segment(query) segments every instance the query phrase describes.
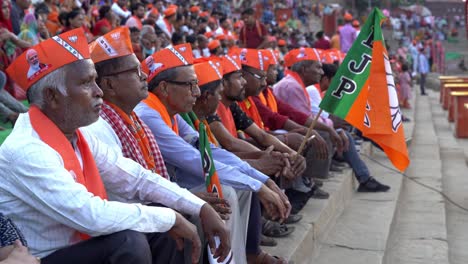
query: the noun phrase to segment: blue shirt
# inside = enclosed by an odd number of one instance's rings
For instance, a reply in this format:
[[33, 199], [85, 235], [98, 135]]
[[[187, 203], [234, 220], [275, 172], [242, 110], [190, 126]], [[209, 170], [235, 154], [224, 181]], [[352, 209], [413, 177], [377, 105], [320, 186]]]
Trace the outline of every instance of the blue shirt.
[[[134, 110], [137, 114], [153, 132], [170, 173], [172, 173], [179, 185], [186, 188], [192, 188], [204, 184], [204, 175], [202, 167], [201, 158], [197, 145], [198, 143], [198, 133], [178, 115], [176, 115], [176, 121], [178, 124], [179, 136], [166, 124], [159, 113], [144, 103], [140, 102]], [[261, 187], [269, 178], [269, 177], [258, 171], [232, 153], [211, 144], [211, 149], [216, 169], [221, 183], [240, 190], [258, 191]]]
[[421, 53], [419, 53], [417, 60], [418, 67], [417, 69], [419, 73], [426, 74], [429, 72], [429, 64], [427, 59], [425, 55]]

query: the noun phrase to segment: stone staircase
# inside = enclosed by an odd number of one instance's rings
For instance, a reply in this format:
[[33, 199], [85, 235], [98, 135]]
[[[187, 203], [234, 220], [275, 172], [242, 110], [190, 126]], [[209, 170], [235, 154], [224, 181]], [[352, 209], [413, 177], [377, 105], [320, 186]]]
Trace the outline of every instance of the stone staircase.
[[[296, 229], [289, 237], [276, 239], [279, 244], [275, 247], [265, 247], [264, 250], [272, 254], [284, 257], [297, 263], [322, 263], [326, 264], [341, 263], [346, 259], [346, 263], [382, 263], [392, 223], [393, 216], [396, 209], [402, 181], [402, 176], [379, 165], [375, 161], [382, 163], [387, 166], [392, 167], [384, 153], [372, 147], [367, 141], [361, 145], [361, 156], [368, 166], [373, 176], [392, 187], [391, 191], [384, 193], [359, 193], [355, 191], [357, 183], [350, 168], [331, 178], [324, 183], [323, 189], [330, 193], [330, 198], [326, 200], [319, 200], [311, 199], [300, 213], [304, 216], [300, 222], [294, 225]], [[414, 123], [405, 123], [405, 133], [410, 139], [414, 128]], [[405, 115], [413, 119], [414, 111], [405, 111]]]

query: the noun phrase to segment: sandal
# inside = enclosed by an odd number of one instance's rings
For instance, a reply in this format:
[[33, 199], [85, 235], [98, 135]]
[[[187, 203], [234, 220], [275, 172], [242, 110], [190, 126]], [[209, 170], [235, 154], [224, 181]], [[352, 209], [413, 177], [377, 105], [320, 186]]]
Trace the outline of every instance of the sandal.
[[248, 261], [249, 264], [253, 263], [258, 264], [288, 264], [293, 262], [289, 262], [283, 258], [277, 256], [273, 256], [263, 251], [262, 250], [259, 254], [254, 257], [254, 261]]
[[272, 247], [277, 246], [277, 242], [274, 238], [268, 237], [262, 234], [261, 235], [260, 245], [263, 246]]
[[292, 233], [295, 229], [294, 227], [289, 227], [285, 224], [281, 224], [277, 222], [269, 220], [267, 220], [263, 223], [262, 228], [262, 234], [269, 237], [273, 237], [277, 238], [280, 237], [284, 237]]

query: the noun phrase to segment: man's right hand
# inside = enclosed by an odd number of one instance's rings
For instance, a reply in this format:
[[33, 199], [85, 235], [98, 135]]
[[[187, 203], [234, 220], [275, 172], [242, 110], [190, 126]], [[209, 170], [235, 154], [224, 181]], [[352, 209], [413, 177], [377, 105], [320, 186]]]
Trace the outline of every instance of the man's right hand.
[[192, 263], [198, 263], [199, 261], [201, 250], [201, 242], [195, 226], [187, 220], [179, 213], [175, 212], [176, 216], [176, 220], [174, 225], [169, 231], [169, 235], [176, 241], [178, 250], [183, 250], [184, 246], [184, 239], [192, 242]]
[[229, 216], [231, 212], [230, 206], [227, 200], [218, 197], [218, 194], [215, 193], [200, 192], [194, 194], [212, 206], [213, 208], [219, 215], [223, 220], [229, 220]]
[[9, 255], [8, 256], [5, 260], [0, 262], [0, 263], [11, 264], [36, 264], [41, 263], [39, 259], [33, 256], [28, 252], [28, 248], [22, 245], [22, 243], [18, 240], [17, 239], [14, 243], [13, 248]]
[[272, 220], [276, 220], [283, 221], [287, 218], [288, 210], [287, 210], [278, 194], [277, 194], [266, 186], [267, 185], [262, 185], [261, 189], [258, 192], [258, 196], [266, 211]]

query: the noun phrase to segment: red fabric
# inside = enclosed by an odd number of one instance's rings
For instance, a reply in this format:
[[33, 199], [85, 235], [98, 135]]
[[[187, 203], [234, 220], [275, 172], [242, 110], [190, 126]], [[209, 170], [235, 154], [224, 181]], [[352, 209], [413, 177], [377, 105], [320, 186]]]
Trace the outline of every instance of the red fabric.
[[257, 21], [255, 25], [251, 28], [249, 28], [246, 24], [240, 31], [240, 39], [246, 48], [249, 48], [256, 49], [263, 41], [264, 36], [268, 34], [267, 33], [265, 26]]
[[257, 108], [252, 96], [241, 102], [237, 102], [240, 107], [247, 115], [249, 117], [254, 121], [256, 125], [262, 129], [267, 130], [269, 129], [263, 124], [262, 118]]
[[102, 35], [101, 30], [104, 27], [109, 28], [107, 29], [112, 30], [112, 26], [110, 22], [105, 18], [96, 22], [96, 24], [94, 26], [92, 33], [93, 35], [98, 36]]
[[289, 118], [286, 116], [274, 112], [269, 108], [261, 102], [260, 98], [257, 96], [253, 97], [252, 97], [255, 104], [263, 122], [264, 126], [272, 130], [283, 129], [284, 125]]
[[[79, 183], [85, 186], [89, 192], [103, 199], [107, 199], [107, 195], [101, 178], [93, 156], [85, 139], [79, 130], [75, 132], [77, 140], [76, 145], [78, 148], [82, 159], [83, 169], [81, 166], [72, 144], [68, 140], [63, 133], [38, 107], [33, 105], [29, 110], [30, 121], [33, 128], [38, 134], [41, 140], [59, 153], [64, 163], [64, 167], [75, 179]], [[80, 234], [84, 240], [90, 237], [84, 234]]]
[[329, 41], [323, 38], [318, 40], [314, 43], [314, 48], [326, 50], [331, 48], [331, 45]]
[[227, 107], [222, 103], [220, 102], [217, 109], [217, 114], [221, 120], [223, 124], [230, 134], [236, 138], [238, 138], [235, 124], [232, 113], [229, 107]]
[[131, 118], [130, 118], [121, 110], [118, 107], [106, 102], [103, 106], [100, 116], [109, 123], [120, 140], [122, 147], [122, 152], [123, 156], [134, 160], [147, 169], [157, 173], [169, 180], [169, 175], [166, 168], [162, 155], [153, 134], [143, 121], [141, 121], [135, 113], [132, 113]]

